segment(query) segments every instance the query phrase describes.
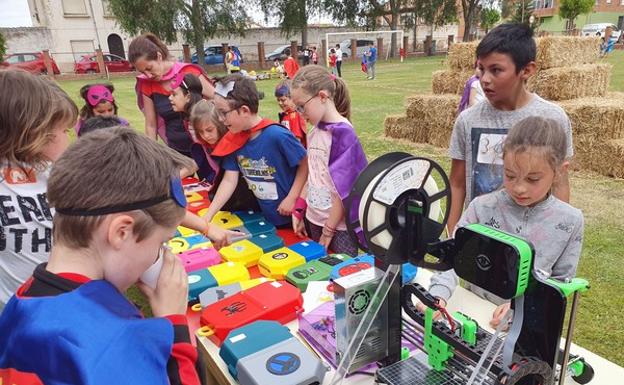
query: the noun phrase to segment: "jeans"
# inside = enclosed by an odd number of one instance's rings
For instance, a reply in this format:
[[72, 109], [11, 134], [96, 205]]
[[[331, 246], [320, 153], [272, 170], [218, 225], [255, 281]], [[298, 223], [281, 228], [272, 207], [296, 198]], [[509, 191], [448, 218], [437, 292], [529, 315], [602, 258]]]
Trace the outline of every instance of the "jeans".
[[338, 77], [341, 77], [341, 70], [342, 60], [340, 60], [336, 62], [336, 66]]
[[367, 72], [369, 77], [373, 79], [375, 78], [375, 66], [376, 62], [367, 62]]

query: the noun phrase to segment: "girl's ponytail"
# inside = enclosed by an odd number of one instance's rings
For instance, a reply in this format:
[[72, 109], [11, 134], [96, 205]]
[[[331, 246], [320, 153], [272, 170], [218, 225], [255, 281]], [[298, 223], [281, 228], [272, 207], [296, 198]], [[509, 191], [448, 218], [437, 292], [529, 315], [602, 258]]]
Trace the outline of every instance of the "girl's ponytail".
[[341, 78], [336, 77], [334, 78], [335, 86], [335, 90], [333, 94], [333, 98], [335, 106], [338, 112], [344, 117], [350, 121], [351, 113], [351, 103], [350, 96], [348, 88], [346, 84]]

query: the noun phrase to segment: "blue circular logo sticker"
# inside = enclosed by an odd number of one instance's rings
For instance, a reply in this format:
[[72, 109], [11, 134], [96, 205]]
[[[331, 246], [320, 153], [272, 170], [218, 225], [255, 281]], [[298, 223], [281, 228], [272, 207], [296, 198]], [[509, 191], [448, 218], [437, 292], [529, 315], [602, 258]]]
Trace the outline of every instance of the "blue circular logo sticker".
[[300, 367], [301, 363], [300, 358], [296, 355], [292, 353], [286, 352], [282, 352], [284, 353], [279, 353], [272, 356], [266, 361], [266, 367], [269, 372], [276, 375], [286, 375], [290, 374], [294, 372]]

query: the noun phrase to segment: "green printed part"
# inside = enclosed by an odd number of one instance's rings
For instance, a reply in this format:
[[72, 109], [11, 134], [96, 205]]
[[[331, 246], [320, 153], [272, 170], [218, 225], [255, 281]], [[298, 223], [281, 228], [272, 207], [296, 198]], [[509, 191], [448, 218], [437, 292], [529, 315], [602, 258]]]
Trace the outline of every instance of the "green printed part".
[[564, 295], [566, 297], [573, 293], [577, 291], [581, 293], [586, 292], [589, 288], [589, 283], [586, 279], [580, 278], [574, 278], [569, 282], [563, 282], [550, 278], [546, 281], [553, 286], [557, 287]]
[[583, 373], [584, 367], [584, 362], [580, 359], [573, 362], [568, 365], [568, 370], [571, 374], [573, 377], [577, 377], [581, 375]]
[[430, 307], [425, 310], [425, 323], [424, 344], [424, 348], [428, 355], [428, 363], [434, 370], [441, 371], [445, 369], [446, 362], [454, 355], [452, 347], [441, 339], [433, 334], [433, 311]]
[[402, 347], [401, 350], [401, 360], [405, 360], [405, 359], [409, 358], [410, 355], [410, 351], [408, 347]]
[[517, 286], [514, 298], [524, 294], [528, 284], [531, 273], [531, 265], [533, 254], [531, 245], [524, 239], [490, 227], [480, 224], [471, 224], [465, 227], [477, 233], [478, 233], [506, 244], [514, 248], [517, 252], [519, 256]]
[[461, 338], [467, 343], [475, 347], [477, 340], [477, 323], [472, 319], [464, 314], [460, 312], [453, 313], [453, 318], [461, 324]]

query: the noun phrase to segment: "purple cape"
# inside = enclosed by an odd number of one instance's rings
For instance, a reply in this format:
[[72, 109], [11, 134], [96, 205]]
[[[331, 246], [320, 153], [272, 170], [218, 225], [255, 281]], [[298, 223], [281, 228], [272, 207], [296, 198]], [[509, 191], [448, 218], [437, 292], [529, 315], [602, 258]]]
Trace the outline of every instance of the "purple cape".
[[332, 135], [332, 142], [329, 157], [329, 172], [340, 198], [344, 202], [348, 196], [359, 174], [367, 167], [368, 163], [361, 144], [353, 128], [350, 124], [344, 122], [332, 123], [326, 123], [320, 122], [317, 127], [318, 129], [330, 131]]

